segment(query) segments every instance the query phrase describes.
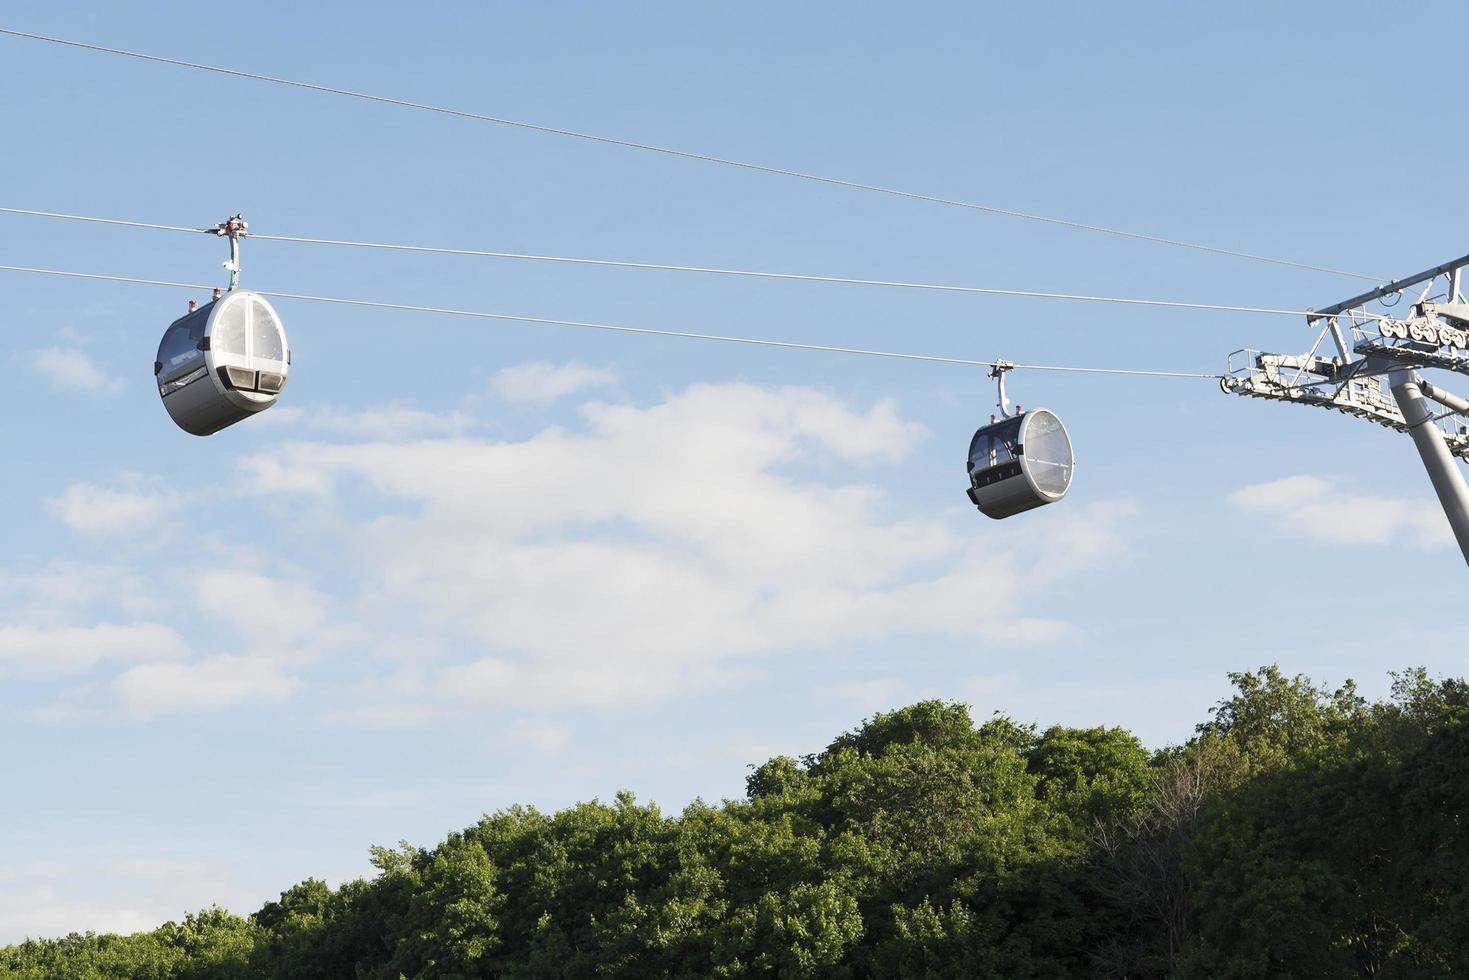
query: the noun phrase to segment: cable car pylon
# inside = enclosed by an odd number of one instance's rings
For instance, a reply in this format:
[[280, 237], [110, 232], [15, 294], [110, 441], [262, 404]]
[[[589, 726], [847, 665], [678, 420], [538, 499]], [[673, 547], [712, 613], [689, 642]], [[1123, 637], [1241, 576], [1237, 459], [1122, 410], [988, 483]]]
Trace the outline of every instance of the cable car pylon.
[[[1419, 376], [1422, 369], [1439, 369], [1469, 376], [1469, 306], [1461, 289], [1461, 272], [1469, 263], [1466, 255], [1307, 314], [1307, 324], [1320, 327], [1311, 351], [1301, 355], [1283, 355], [1248, 349], [1231, 353], [1228, 372], [1220, 382], [1224, 392], [1332, 409], [1411, 435], [1465, 560], [1469, 564], [1469, 486], [1454, 458], [1469, 459], [1469, 401]], [[1367, 313], [1366, 307], [1376, 301], [1391, 310], [1408, 290], [1422, 287], [1402, 318]], [[1322, 351], [1329, 337], [1336, 352]], [[1400, 297], [1392, 305], [1381, 303], [1389, 296]]]

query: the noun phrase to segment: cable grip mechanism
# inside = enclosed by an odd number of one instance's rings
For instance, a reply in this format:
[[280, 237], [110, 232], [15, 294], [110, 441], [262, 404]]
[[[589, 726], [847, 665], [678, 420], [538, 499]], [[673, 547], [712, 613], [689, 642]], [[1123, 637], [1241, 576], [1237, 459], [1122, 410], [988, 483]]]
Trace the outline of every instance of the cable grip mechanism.
[[233, 291], [237, 287], [240, 273], [240, 239], [248, 235], [248, 224], [239, 213], [216, 226], [212, 231], [216, 236], [228, 238], [230, 243], [230, 259], [223, 263], [223, 267], [230, 272], [229, 290]]
[[1008, 407], [1010, 403], [1006, 392], [1005, 381], [1005, 375], [1016, 368], [1014, 363], [997, 358], [992, 364], [988, 372], [988, 377], [996, 380], [997, 384], [998, 406], [1001, 416], [1005, 418], [1012, 417]]

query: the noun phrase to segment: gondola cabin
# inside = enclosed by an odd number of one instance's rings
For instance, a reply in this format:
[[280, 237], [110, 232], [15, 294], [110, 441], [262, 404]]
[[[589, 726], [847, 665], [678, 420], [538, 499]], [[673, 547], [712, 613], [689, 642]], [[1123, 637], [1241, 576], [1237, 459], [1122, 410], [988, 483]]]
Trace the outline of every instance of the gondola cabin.
[[995, 421], [976, 432], [970, 446], [967, 467], [971, 485], [967, 493], [972, 501], [988, 518], [1001, 519], [1063, 499], [1069, 488], [1074, 470], [1074, 458], [1068, 434], [1057, 416], [1043, 407]]
[[160, 396], [171, 418], [182, 429], [194, 435], [207, 436], [272, 406], [286, 383], [290, 359], [288, 343], [278, 315], [262, 295], [237, 288], [175, 321], [164, 334], [154, 366]]

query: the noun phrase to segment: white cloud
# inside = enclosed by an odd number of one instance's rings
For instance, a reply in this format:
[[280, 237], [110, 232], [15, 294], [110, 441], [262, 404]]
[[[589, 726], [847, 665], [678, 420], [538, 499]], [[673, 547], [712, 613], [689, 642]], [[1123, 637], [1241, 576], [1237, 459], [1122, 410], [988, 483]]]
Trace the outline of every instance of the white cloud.
[[165, 605], [156, 592], [156, 581], [139, 574], [136, 569], [117, 564], [97, 564], [58, 560], [39, 567], [0, 571], [0, 617], [9, 622], [22, 622], [34, 625], [66, 625], [121, 614], [133, 619], [155, 617]]
[[[340, 483], [365, 484], [393, 502], [394, 516], [347, 524], [363, 589], [363, 614], [402, 634], [418, 627], [454, 632], [463, 662], [426, 665], [420, 688], [404, 699], [470, 706], [621, 706], [750, 681], [773, 655], [908, 634], [939, 634], [1007, 644], [1056, 642], [1074, 633], [1065, 623], [1026, 616], [1022, 606], [1029, 587], [1107, 560], [1122, 551], [1115, 528], [1128, 517], [1124, 504], [1074, 510], [1063, 531], [1043, 533], [1031, 561], [983, 545], [968, 511], [897, 515], [876, 487], [796, 476], [804, 467], [899, 460], [924, 433], [885, 401], [860, 412], [822, 391], [699, 384], [650, 407], [597, 404], [583, 408], [584, 431], [549, 428], [526, 440], [501, 442], [465, 437], [351, 444], [301, 443], [279, 447], [268, 466], [256, 459], [243, 466], [263, 488], [330, 495]], [[393, 717], [377, 699], [361, 722]]]
[[202, 612], [233, 627], [237, 634], [255, 643], [274, 649], [282, 649], [320, 632], [327, 619], [327, 598], [305, 582], [276, 579], [255, 572], [231, 570], [200, 573], [193, 579], [197, 605]]
[[506, 401], [541, 405], [545, 405], [572, 393], [590, 388], [610, 386], [617, 382], [617, 375], [610, 370], [595, 368], [575, 363], [556, 365], [546, 362], [536, 362], [501, 369], [491, 380], [490, 387], [492, 392]]
[[126, 713], [136, 719], [145, 719], [164, 712], [212, 710], [246, 701], [278, 702], [289, 696], [297, 683], [282, 673], [278, 664], [266, 658], [242, 656], [213, 656], [191, 663], [149, 663], [127, 670], [114, 679], [111, 686], [112, 692]]
[[902, 679], [895, 677], [880, 677], [842, 683], [827, 688], [825, 694], [845, 703], [858, 712], [865, 715], [894, 708], [902, 702], [907, 685]]
[[972, 676], [961, 683], [961, 688], [971, 704], [972, 714], [976, 720], [985, 721], [994, 711], [999, 710], [1002, 696], [1006, 696], [1016, 687], [1019, 677], [1013, 670], [997, 674]]
[[[0, 607], [26, 626], [0, 631], [0, 667], [29, 675], [99, 671], [36, 713], [46, 718], [151, 716], [286, 699], [304, 682], [298, 668], [349, 649], [354, 657], [316, 676], [336, 678], [335, 689], [317, 691], [320, 717], [336, 724], [385, 728], [431, 723], [438, 716], [592, 707], [617, 708], [743, 685], [777, 671], [782, 658], [910, 636], [944, 636], [985, 648], [1056, 644], [1076, 637], [1076, 628], [1028, 605], [1038, 586], [1118, 558], [1130, 505], [1114, 502], [1049, 510], [1019, 553], [1000, 546], [968, 507], [903, 513], [868, 476], [874, 466], [901, 460], [926, 433], [887, 400], [859, 408], [817, 389], [695, 384], [650, 405], [584, 404], [576, 427], [549, 427], [525, 439], [501, 440], [410, 424], [399, 427], [345, 419], [333, 429], [343, 440], [287, 442], [238, 465], [249, 482], [288, 503], [293, 494], [312, 495], [321, 575], [336, 576], [335, 599], [225, 531], [191, 562], [118, 577], [127, 588], [110, 597], [102, 569], [58, 566], [42, 576], [0, 576]], [[167, 507], [125, 480], [119, 490], [78, 484], [54, 505], [68, 522], [99, 534], [145, 523]], [[188, 645], [172, 628], [148, 624], [96, 627], [76, 623], [160, 615], [156, 595], [173, 596], [166, 608], [206, 641]], [[502, 730], [538, 751], [553, 754], [560, 736], [540, 720]], [[852, 690], [847, 696], [877, 700], [883, 692]]]
[[[117, 570], [109, 567], [59, 565], [31, 575], [0, 575], [0, 613], [8, 596], [18, 599], [11, 607], [35, 619], [26, 625], [0, 626], [0, 674], [35, 680], [93, 674], [32, 710], [31, 717], [49, 723], [102, 718], [146, 719], [164, 713], [212, 709], [244, 702], [280, 702], [300, 684], [293, 671], [348, 641], [361, 641], [364, 635], [350, 622], [332, 622], [328, 599], [304, 580], [273, 578], [245, 569], [203, 571], [181, 566], [154, 577], [147, 584], [171, 597], [168, 612], [186, 624], [180, 628], [208, 637], [201, 643], [188, 641], [172, 626], [146, 622], [76, 626], [75, 621], [91, 609], [157, 608], [157, 601], [141, 603], [129, 593], [140, 584], [119, 576], [120, 594], [108, 594], [100, 575]], [[229, 647], [219, 650], [220, 637]]]
[[408, 665], [371, 673], [345, 690], [345, 706], [328, 709], [323, 716], [328, 723], [350, 727], [392, 729], [416, 727], [433, 721], [446, 713], [443, 706], [427, 696], [425, 673], [416, 666]]
[[0, 626], [0, 670], [28, 677], [49, 677], [83, 672], [104, 661], [131, 662], [177, 659], [187, 656], [188, 650], [184, 640], [170, 627], [158, 624], [142, 623], [125, 625], [104, 624], [86, 627], [68, 626], [47, 627], [25, 626]]
[[567, 726], [541, 720], [521, 719], [510, 724], [504, 733], [504, 737], [512, 744], [525, 748], [545, 758], [552, 759], [559, 757], [572, 736], [572, 730]]
[[1410, 500], [1357, 495], [1337, 489], [1330, 481], [1312, 475], [1297, 475], [1265, 483], [1247, 486], [1229, 496], [1230, 503], [1242, 510], [1269, 518], [1282, 531], [1320, 542], [1342, 545], [1378, 545], [1403, 541], [1426, 550], [1453, 544], [1452, 533], [1440, 508], [1432, 498]]
[[400, 403], [390, 403], [363, 410], [351, 410], [331, 405], [300, 405], [278, 406], [260, 416], [260, 423], [358, 439], [373, 439], [395, 440], [456, 434], [470, 427], [474, 419], [464, 411], [456, 410], [439, 413]]
[[923, 426], [902, 420], [897, 413], [896, 403], [890, 399], [881, 400], [854, 426], [852, 413], [846, 406], [827, 395], [807, 389], [787, 388], [782, 393], [787, 404], [781, 410], [790, 412], [793, 430], [810, 437], [824, 448], [847, 460], [894, 462], [905, 456], [913, 444], [929, 434]]
[[242, 913], [258, 908], [259, 898], [242, 889], [224, 865], [212, 862], [147, 859], [131, 859], [108, 864], [29, 863], [0, 866], [0, 944], [16, 943], [28, 938], [52, 938], [73, 932], [128, 933], [156, 928], [167, 920], [181, 920], [185, 914], [219, 902]]
[[439, 706], [429, 703], [404, 703], [379, 703], [355, 705], [351, 707], [327, 712], [323, 718], [329, 724], [347, 727], [377, 729], [401, 729], [418, 727], [428, 723], [441, 716], [442, 710]]
[[[706, 773], [712, 769], [758, 765], [776, 756], [790, 754], [791, 746], [784, 741], [747, 733], [725, 734], [717, 740], [652, 747], [640, 754], [631, 772], [681, 770]], [[589, 771], [579, 777], [585, 782], [597, 778], [600, 774], [594, 771]]]
[[49, 510], [71, 529], [86, 536], [114, 536], [139, 533], [155, 526], [166, 511], [171, 499], [165, 494], [136, 489], [115, 489], [88, 483], [73, 483], [61, 496], [48, 501]]
[[1130, 500], [1114, 500], [1082, 504], [1075, 501], [1045, 512], [1046, 516], [1034, 532], [1038, 550], [1046, 556], [1044, 570], [1049, 577], [1058, 578], [1104, 563], [1116, 561], [1125, 557], [1127, 549], [1121, 531], [1137, 512], [1136, 503]]
[[299, 467], [278, 457], [278, 452], [274, 449], [250, 459], [242, 469], [242, 478], [240, 486], [243, 491], [261, 494], [308, 494], [320, 496], [328, 496], [332, 489], [331, 475], [319, 469], [308, 467]]
[[33, 368], [55, 387], [67, 391], [74, 391], [94, 395], [115, 395], [123, 390], [124, 381], [120, 378], [110, 375], [94, 362], [83, 352], [75, 348], [50, 347], [34, 351]]
[[518, 671], [514, 665], [504, 661], [486, 658], [467, 664], [450, 668], [441, 673], [442, 694], [446, 699], [482, 703], [491, 703], [497, 701], [509, 701], [513, 695], [512, 684], [516, 679]]

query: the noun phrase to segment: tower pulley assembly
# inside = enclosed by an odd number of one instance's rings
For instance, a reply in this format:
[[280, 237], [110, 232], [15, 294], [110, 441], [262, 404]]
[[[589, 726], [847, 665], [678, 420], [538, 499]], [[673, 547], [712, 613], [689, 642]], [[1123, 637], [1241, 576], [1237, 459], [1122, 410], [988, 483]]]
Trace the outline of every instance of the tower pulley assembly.
[[[1291, 356], [1245, 349], [1232, 354], [1220, 387], [1227, 393], [1331, 409], [1411, 435], [1461, 549], [1469, 563], [1469, 488], [1455, 459], [1469, 460], [1469, 401], [1419, 376], [1419, 370], [1435, 368], [1469, 376], [1469, 307], [1461, 288], [1461, 273], [1469, 263], [1469, 254], [1307, 314], [1307, 325], [1320, 328], [1313, 347], [1305, 354]], [[1367, 311], [1367, 306], [1419, 286], [1423, 288], [1404, 314], [1392, 316]]]

